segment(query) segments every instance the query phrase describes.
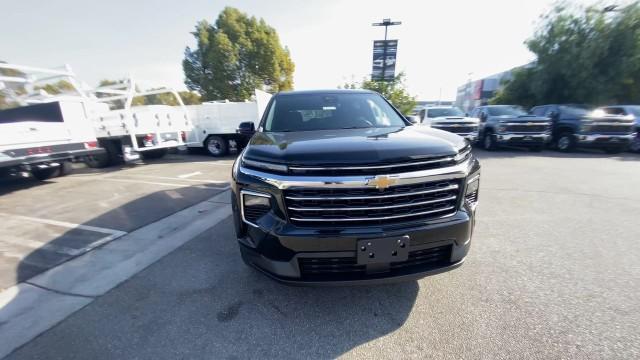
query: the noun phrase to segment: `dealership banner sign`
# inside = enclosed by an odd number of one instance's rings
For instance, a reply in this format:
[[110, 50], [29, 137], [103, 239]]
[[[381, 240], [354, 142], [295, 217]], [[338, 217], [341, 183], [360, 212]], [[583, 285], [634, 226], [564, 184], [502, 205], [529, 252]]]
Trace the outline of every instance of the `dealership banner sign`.
[[394, 79], [395, 75], [395, 69], [396, 59], [398, 40], [375, 40], [373, 44], [373, 55], [372, 80], [377, 81], [389, 81]]

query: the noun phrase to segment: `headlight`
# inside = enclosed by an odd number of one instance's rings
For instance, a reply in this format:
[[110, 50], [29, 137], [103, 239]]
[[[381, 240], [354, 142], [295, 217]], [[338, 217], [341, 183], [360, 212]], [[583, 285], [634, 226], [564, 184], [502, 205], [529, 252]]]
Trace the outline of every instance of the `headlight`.
[[465, 193], [465, 201], [472, 209], [476, 207], [478, 200], [480, 173], [476, 173], [469, 176], [467, 181]]
[[268, 213], [271, 209], [271, 195], [264, 193], [245, 190], [241, 190], [241, 205], [242, 217], [245, 222], [254, 226], [258, 226], [256, 224], [257, 220]]
[[242, 165], [252, 168], [254, 168], [279, 172], [284, 172], [284, 173], [288, 172], [288, 165], [283, 165], [264, 162], [252, 160], [247, 159], [243, 157], [241, 161], [242, 161]]

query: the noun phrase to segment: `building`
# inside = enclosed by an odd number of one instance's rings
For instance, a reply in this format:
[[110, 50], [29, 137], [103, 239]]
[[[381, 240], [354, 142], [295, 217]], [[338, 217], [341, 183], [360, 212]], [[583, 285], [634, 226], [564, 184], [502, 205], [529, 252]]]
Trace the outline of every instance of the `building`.
[[534, 62], [521, 66], [477, 80], [470, 81], [463, 85], [458, 87], [456, 97], [455, 105], [464, 111], [469, 112], [474, 108], [478, 106], [485, 105], [507, 81], [511, 80], [514, 71], [521, 68], [532, 66]]

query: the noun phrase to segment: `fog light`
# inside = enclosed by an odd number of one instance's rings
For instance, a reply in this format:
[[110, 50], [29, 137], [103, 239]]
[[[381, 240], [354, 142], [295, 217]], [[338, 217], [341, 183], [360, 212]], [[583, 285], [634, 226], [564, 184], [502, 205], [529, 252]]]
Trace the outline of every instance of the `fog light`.
[[269, 212], [271, 208], [271, 195], [269, 194], [246, 190], [242, 190], [241, 192], [242, 202], [241, 207], [243, 220], [247, 223], [257, 227], [256, 222], [260, 218]]

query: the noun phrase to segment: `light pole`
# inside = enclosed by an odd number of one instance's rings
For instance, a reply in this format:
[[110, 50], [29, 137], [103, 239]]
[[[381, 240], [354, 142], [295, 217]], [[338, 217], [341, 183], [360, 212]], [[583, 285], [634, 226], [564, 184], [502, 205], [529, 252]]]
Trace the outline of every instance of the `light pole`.
[[387, 53], [387, 35], [388, 27], [391, 26], [400, 25], [403, 23], [399, 21], [391, 21], [390, 17], [382, 20], [382, 22], [378, 23], [373, 23], [372, 26], [384, 26], [385, 28], [384, 45], [383, 49], [382, 72], [382, 79], [384, 82], [385, 76], [386, 65]]

